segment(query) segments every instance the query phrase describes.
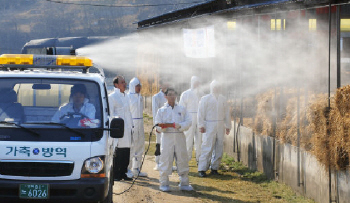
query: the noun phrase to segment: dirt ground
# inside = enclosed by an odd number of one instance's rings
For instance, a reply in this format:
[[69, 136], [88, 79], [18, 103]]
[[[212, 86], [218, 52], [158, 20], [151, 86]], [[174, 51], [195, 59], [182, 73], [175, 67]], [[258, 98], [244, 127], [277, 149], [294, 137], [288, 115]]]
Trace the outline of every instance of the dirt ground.
[[253, 173], [246, 175], [241, 175], [234, 172], [220, 171], [223, 174], [219, 176], [210, 176], [206, 178], [198, 178], [196, 170], [196, 166], [190, 164], [190, 184], [194, 187], [195, 191], [180, 191], [178, 187], [179, 180], [176, 171], [170, 177], [171, 192], [161, 192], [159, 189], [159, 172], [152, 170], [155, 164], [154, 160], [154, 156], [146, 156], [142, 171], [148, 173], [148, 178], [139, 177], [129, 191], [122, 194], [117, 194], [126, 190], [131, 186], [132, 182], [125, 181], [115, 182], [113, 200], [114, 203], [183, 203], [217, 203], [221, 202], [244, 203], [284, 203], [288, 202], [295, 203], [313, 203], [315, 202], [294, 193], [288, 186], [272, 181], [268, 181], [261, 177], [261, 173]]
[[[250, 171], [239, 162], [230, 161], [230, 158], [224, 158], [226, 167], [222, 167], [219, 171], [222, 175], [217, 176], [210, 175], [205, 178], [198, 177], [197, 166], [194, 158], [189, 162], [190, 170], [189, 176], [191, 184], [195, 191], [180, 191], [178, 187], [179, 181], [178, 174], [174, 171], [170, 177], [170, 182], [171, 192], [161, 192], [159, 189], [159, 171], [154, 171], [155, 161], [154, 162], [155, 138], [152, 134], [150, 148], [145, 158], [142, 171], [148, 173], [148, 177], [140, 177], [136, 180], [134, 185], [126, 192], [122, 194], [117, 194], [126, 190], [131, 186], [132, 182], [123, 181], [115, 182], [113, 200], [114, 203], [138, 203], [142, 202], [153, 203], [212, 203], [222, 202], [247, 203], [293, 202], [294, 203], [312, 203], [313, 201], [296, 194], [287, 186], [267, 179], [263, 173]], [[145, 145], [147, 150], [149, 136], [152, 126], [152, 118], [144, 114], [145, 130], [145, 136], [146, 140]], [[234, 170], [224, 169], [233, 167]]]
[[[138, 203], [142, 202], [153, 203], [170, 203], [174, 202], [179, 203], [197, 203], [202, 202], [198, 197], [195, 191], [180, 191], [178, 186], [179, 178], [176, 172], [169, 176], [171, 191], [169, 192], [161, 192], [159, 189], [159, 171], [153, 170], [155, 163], [154, 156], [151, 154], [154, 154], [155, 140], [155, 136], [153, 133], [151, 141], [151, 148], [147, 154], [142, 168], [142, 172], [146, 172], [149, 176], [147, 178], [143, 177], [139, 177], [129, 191], [124, 193], [120, 195], [116, 195], [116, 193], [120, 193], [129, 188], [132, 182], [122, 181], [115, 183], [113, 190], [115, 194], [113, 196], [113, 203]], [[146, 138], [145, 144], [147, 149], [149, 138], [149, 134], [152, 128], [152, 117], [150, 117], [146, 114], [144, 114], [145, 140]]]
[[[154, 160], [154, 156], [146, 156], [142, 171], [148, 173], [148, 177], [139, 177], [136, 181], [132, 188], [127, 192], [123, 194], [119, 195], [114, 194], [113, 198], [113, 202], [115, 203], [119, 202], [124, 203], [137, 203], [141, 202], [154, 203], [162, 202], [163, 203], [170, 203], [174, 202], [179, 203], [196, 203], [202, 202], [194, 197], [193, 192], [184, 191], [180, 191], [178, 187], [178, 177], [177, 173], [174, 173], [169, 177], [171, 182], [171, 192], [161, 192], [159, 189], [159, 172], [153, 170], [155, 164]], [[132, 182], [128, 181], [122, 181], [116, 182], [113, 189], [114, 193], [119, 193], [129, 188]]]

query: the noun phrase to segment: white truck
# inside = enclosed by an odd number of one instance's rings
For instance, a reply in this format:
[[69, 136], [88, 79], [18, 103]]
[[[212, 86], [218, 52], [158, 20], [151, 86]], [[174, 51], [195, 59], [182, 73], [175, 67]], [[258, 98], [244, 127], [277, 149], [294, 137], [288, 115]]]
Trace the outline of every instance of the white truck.
[[96, 202], [111, 203], [113, 194], [113, 160], [115, 140], [123, 136], [124, 122], [121, 118], [111, 118], [109, 112], [108, 98], [105, 81], [103, 74], [89, 72], [89, 68], [94, 67], [91, 60], [81, 56], [13, 54], [0, 55], [0, 202], [7, 202], [21, 200], [32, 200], [78, 202]]

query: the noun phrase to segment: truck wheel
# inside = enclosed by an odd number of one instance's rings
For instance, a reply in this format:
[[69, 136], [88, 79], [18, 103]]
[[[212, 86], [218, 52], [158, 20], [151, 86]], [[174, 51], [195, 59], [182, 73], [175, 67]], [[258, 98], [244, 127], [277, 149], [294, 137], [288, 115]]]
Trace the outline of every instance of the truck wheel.
[[105, 199], [102, 203], [113, 203], [113, 182], [114, 180], [112, 175], [111, 174], [110, 179], [109, 188], [108, 193]]

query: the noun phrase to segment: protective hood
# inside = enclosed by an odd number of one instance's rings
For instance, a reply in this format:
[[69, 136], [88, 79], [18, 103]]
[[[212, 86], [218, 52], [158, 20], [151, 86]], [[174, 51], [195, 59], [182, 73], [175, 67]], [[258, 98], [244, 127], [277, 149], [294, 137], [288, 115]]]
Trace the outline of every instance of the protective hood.
[[194, 85], [195, 83], [199, 83], [200, 81], [198, 77], [196, 76], [192, 76], [191, 79], [191, 89], [193, 90], [194, 89]]
[[219, 83], [215, 80], [213, 80], [210, 84], [210, 93], [213, 94], [214, 94], [213, 90], [214, 92], [214, 88], [218, 88], [219, 87]]
[[135, 87], [139, 84], [141, 84], [138, 78], [135, 77], [130, 81], [129, 86], [129, 93], [135, 94], [136, 92], [135, 91]]

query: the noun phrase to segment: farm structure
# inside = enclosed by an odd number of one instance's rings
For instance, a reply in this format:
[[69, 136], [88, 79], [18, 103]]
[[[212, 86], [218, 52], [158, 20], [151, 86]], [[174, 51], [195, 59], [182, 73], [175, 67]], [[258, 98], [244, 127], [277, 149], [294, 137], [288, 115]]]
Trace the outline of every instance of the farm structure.
[[179, 90], [185, 90], [190, 77], [197, 74], [206, 85], [214, 78], [221, 82], [223, 92], [230, 102], [233, 122], [235, 127], [225, 141], [225, 151], [253, 169], [263, 171], [268, 177], [287, 183], [297, 191], [320, 202], [347, 202], [350, 196], [350, 187], [346, 180], [350, 178], [348, 169], [349, 165], [350, 141], [349, 137], [350, 111], [348, 103], [350, 99], [350, 18], [350, 4], [346, 1], [276, 0], [274, 1], [211, 1], [138, 22], [138, 32], [141, 38], [148, 39], [153, 37], [166, 36], [166, 44], [159, 45], [150, 40], [145, 40], [140, 44], [146, 47], [140, 50], [139, 56], [138, 70], [143, 73], [143, 81], [154, 81], [152, 77], [163, 78], [176, 85]]

